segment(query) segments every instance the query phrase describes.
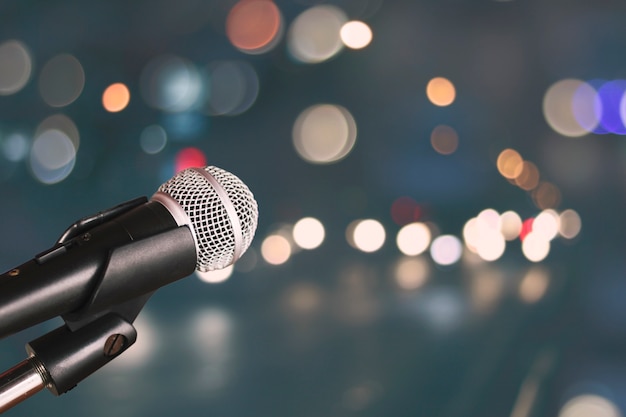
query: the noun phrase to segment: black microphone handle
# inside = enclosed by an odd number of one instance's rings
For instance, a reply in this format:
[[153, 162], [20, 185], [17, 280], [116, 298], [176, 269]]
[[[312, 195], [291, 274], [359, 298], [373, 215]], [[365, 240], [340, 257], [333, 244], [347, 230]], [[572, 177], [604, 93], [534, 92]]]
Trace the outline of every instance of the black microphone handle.
[[27, 262], [5, 273], [0, 276], [0, 338], [63, 314], [77, 320], [87, 314], [97, 314], [107, 308], [155, 290], [164, 285], [189, 275], [194, 271], [197, 260], [195, 241], [187, 226], [178, 226], [168, 209], [158, 202], [150, 201], [120, 215], [46, 251]]

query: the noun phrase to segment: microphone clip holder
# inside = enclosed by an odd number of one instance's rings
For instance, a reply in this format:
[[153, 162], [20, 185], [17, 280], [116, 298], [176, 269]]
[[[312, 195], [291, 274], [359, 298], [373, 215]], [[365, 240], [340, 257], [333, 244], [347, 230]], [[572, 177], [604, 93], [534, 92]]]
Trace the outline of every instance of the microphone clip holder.
[[[0, 375], [0, 414], [47, 387], [55, 395], [60, 395], [72, 389], [81, 381], [118, 356], [135, 343], [137, 336], [133, 323], [154, 290], [105, 309], [97, 310], [88, 308], [62, 316], [64, 325], [30, 342], [25, 346], [30, 357]], [[64, 245], [72, 239], [89, 232], [89, 230], [146, 202], [146, 197], [140, 197], [78, 221], [68, 228], [59, 239], [55, 246]], [[97, 293], [100, 287], [108, 284], [104, 278], [93, 292]]]

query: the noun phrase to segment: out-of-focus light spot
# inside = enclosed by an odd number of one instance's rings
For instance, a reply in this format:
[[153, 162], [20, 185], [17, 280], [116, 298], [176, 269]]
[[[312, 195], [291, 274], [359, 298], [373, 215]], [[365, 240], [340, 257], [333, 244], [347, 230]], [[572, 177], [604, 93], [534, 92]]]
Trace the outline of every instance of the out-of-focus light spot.
[[535, 164], [529, 161], [523, 161], [521, 171], [514, 181], [521, 189], [528, 191], [535, 189], [539, 185], [540, 176], [539, 171]]
[[197, 148], [193, 147], [189, 147], [183, 149], [177, 153], [175, 160], [175, 169], [177, 173], [185, 169], [192, 167], [203, 167], [207, 165], [207, 160], [204, 152]]
[[537, 207], [541, 209], [545, 209], [556, 208], [560, 204], [561, 198], [561, 194], [559, 189], [553, 184], [549, 182], [543, 181], [533, 190], [532, 195], [533, 201]]
[[529, 260], [533, 262], [539, 262], [543, 260], [548, 256], [550, 249], [550, 241], [544, 237], [541, 233], [538, 233], [533, 230], [531, 233], [527, 234], [523, 240], [522, 245], [522, 251], [525, 257]]
[[126, 108], [130, 101], [130, 93], [128, 88], [125, 84], [121, 83], [114, 83], [107, 87], [104, 92], [102, 98], [103, 107], [110, 112], [118, 112]]
[[503, 254], [506, 248], [505, 240], [501, 233], [497, 230], [490, 229], [482, 234], [477, 247], [477, 253], [484, 261], [494, 261], [500, 258]]
[[519, 153], [512, 149], [504, 149], [499, 155], [497, 159], [497, 167], [501, 175], [508, 179], [514, 179], [519, 176], [522, 170], [523, 160]]
[[453, 153], [457, 150], [459, 141], [458, 135], [455, 129], [449, 126], [443, 125], [439, 125], [432, 131], [430, 139], [432, 147], [439, 153], [444, 155], [448, 155]]
[[548, 240], [552, 240], [558, 235], [560, 218], [558, 214], [553, 210], [548, 209], [543, 211], [534, 219], [532, 229], [533, 233], [537, 233], [541, 235], [544, 239]]
[[384, 244], [386, 237], [386, 233], [384, 227], [379, 221], [372, 219], [366, 219], [358, 222], [355, 227], [353, 233], [353, 241], [356, 248], [364, 252], [374, 252], [380, 249]]
[[505, 280], [502, 274], [499, 270], [487, 268], [483, 266], [475, 269], [476, 273], [472, 274], [469, 282], [470, 296], [472, 302], [472, 306], [478, 313], [487, 313], [492, 312], [502, 298], [505, 288]]
[[519, 236], [521, 241], [523, 241], [528, 234], [533, 231], [533, 226], [534, 218], [528, 218], [522, 222], [522, 225]]
[[[572, 137], [580, 137], [590, 132], [589, 124], [593, 124], [592, 119], [596, 113], [593, 104], [584, 104], [580, 99], [586, 99], [588, 95], [595, 97], [594, 93], [586, 88], [583, 81], [575, 79], [565, 79], [555, 83], [546, 91], [543, 101], [543, 113], [547, 122], [553, 130], [565, 136]], [[582, 116], [580, 124], [577, 118], [577, 114]], [[576, 108], [574, 105], [576, 96]]]
[[242, 61], [216, 61], [209, 65], [208, 70], [208, 74], [210, 86], [210, 92], [207, 102], [207, 110], [210, 115], [227, 115], [232, 116], [240, 114], [246, 111], [253, 105], [257, 98], [259, 91], [259, 83], [258, 76], [255, 70], [248, 62]]
[[485, 209], [479, 213], [476, 219], [477, 237], [477, 241], [475, 242], [476, 252], [483, 260], [490, 261], [494, 261], [501, 257], [505, 249], [505, 240], [501, 232], [502, 227], [500, 214], [495, 209]]
[[602, 112], [602, 103], [597, 91], [593, 86], [586, 82], [581, 82], [579, 86], [577, 87], [572, 99], [571, 107], [575, 118], [585, 132], [596, 132], [598, 129]]
[[423, 286], [427, 281], [430, 267], [424, 257], [403, 257], [396, 263], [395, 270], [395, 281], [400, 288], [404, 290], [414, 290]]
[[72, 141], [64, 132], [54, 129], [50, 130], [46, 130], [37, 136], [34, 140], [31, 148], [30, 161], [30, 167], [36, 179], [45, 184], [55, 184], [65, 179], [72, 171], [75, 165], [76, 149]]
[[288, 240], [284, 237], [280, 235], [270, 235], [263, 240], [261, 247], [261, 255], [267, 263], [274, 265], [279, 265], [288, 261], [291, 256], [292, 249]]
[[147, 104], [158, 109], [170, 112], [182, 112], [199, 106], [203, 100], [204, 84], [197, 68], [189, 61], [177, 56], [166, 55], [155, 58], [145, 67], [141, 75], [140, 86], [142, 95]]
[[28, 139], [25, 134], [17, 133], [12, 133], [0, 141], [2, 152], [6, 159], [13, 162], [17, 162], [23, 160], [28, 153], [30, 144]]
[[505, 239], [501, 231], [502, 227], [502, 222], [500, 214], [495, 209], [485, 209], [475, 218], [468, 220], [464, 226], [463, 231], [463, 237], [467, 248], [471, 251], [479, 255], [483, 260], [490, 261], [494, 261], [501, 257], [506, 248]]
[[296, 222], [293, 228], [293, 237], [296, 244], [304, 249], [314, 249], [320, 246], [324, 239], [325, 235], [325, 230], [323, 224], [317, 219], [310, 217], [305, 217]]
[[213, 307], [196, 310], [185, 330], [187, 334], [185, 339], [180, 342], [191, 348], [194, 366], [185, 379], [187, 386], [182, 388], [192, 398], [206, 398], [207, 393], [217, 392], [225, 388], [233, 377], [234, 372], [233, 359], [233, 353], [235, 349], [236, 320], [228, 310]]
[[499, 231], [501, 227], [501, 218], [499, 213], [494, 209], [487, 208], [481, 211], [477, 217], [477, 220], [479, 229], [486, 229]]
[[[598, 90], [598, 95], [601, 102], [601, 111], [600, 126], [607, 132], [622, 135], [626, 134], [626, 127], [620, 113], [622, 99], [626, 90], [626, 80], [614, 80], [604, 83]], [[596, 131], [596, 133], [605, 133], [600, 131]]]
[[309, 283], [298, 283], [289, 288], [285, 297], [285, 303], [288, 310], [293, 313], [304, 314], [311, 313], [317, 310], [320, 306], [322, 302], [322, 293], [318, 287]]
[[527, 303], [533, 303], [538, 301], [546, 294], [549, 284], [549, 277], [547, 271], [539, 267], [532, 267], [525, 275], [521, 281], [519, 287], [519, 295], [521, 300]]
[[431, 242], [431, 232], [427, 225], [423, 223], [416, 223], [418, 222], [406, 225], [400, 229], [397, 235], [396, 242], [399, 249], [402, 253], [408, 256], [413, 256], [418, 255], [427, 250]]
[[40, 73], [39, 80], [39, 87], [40, 93], [44, 101], [52, 107], [63, 107], [69, 105], [79, 97], [83, 90], [85, 82], [85, 76], [83, 68], [79, 61], [74, 56], [67, 54], [63, 54], [54, 57], [47, 62], [43, 67]]
[[429, 100], [435, 105], [443, 107], [451, 104], [454, 102], [456, 95], [456, 89], [451, 81], [442, 77], [436, 77], [429, 81], [426, 88], [426, 93]]
[[343, 45], [340, 35], [341, 29], [348, 20], [344, 12], [336, 6], [328, 5], [321, 5], [312, 7], [300, 14], [292, 23], [288, 34], [287, 43], [288, 50], [295, 59], [304, 63], [317, 63], [325, 61], [333, 57], [342, 49]]
[[295, 149], [302, 158], [313, 163], [331, 163], [339, 161], [348, 155], [355, 145], [357, 134], [356, 123], [348, 110], [340, 106], [328, 104], [322, 104], [310, 107], [303, 111], [298, 117], [294, 125], [292, 135]]
[[143, 151], [148, 154], [156, 154], [162, 151], [165, 147], [167, 143], [167, 134], [161, 126], [157, 125], [152, 125], [145, 128], [142, 132], [140, 136], [140, 145]]
[[567, 401], [560, 411], [558, 417], [623, 417], [618, 407], [611, 401], [604, 397], [593, 394], [583, 394], [575, 397]]
[[215, 283], [220, 283], [225, 281], [231, 277], [234, 267], [232, 264], [222, 269], [203, 272], [196, 270], [195, 273], [198, 278], [202, 281], [208, 283], [214, 284]]
[[430, 253], [433, 260], [440, 265], [451, 265], [459, 261], [462, 255], [462, 246], [460, 241], [456, 236], [450, 235], [441, 235], [434, 239], [430, 248]]
[[369, 26], [365, 23], [361, 21], [351, 21], [346, 23], [341, 27], [340, 34], [341, 40], [343, 41], [344, 45], [352, 49], [361, 49], [369, 45], [372, 40], [372, 32]]
[[400, 197], [392, 203], [391, 210], [391, 217], [394, 222], [399, 225], [402, 226], [415, 221], [419, 220], [422, 214], [422, 209], [416, 201], [409, 197]]
[[32, 71], [32, 61], [31, 54], [27, 47], [21, 42], [17, 40], [10, 40], [0, 44], [0, 95], [11, 95], [21, 90], [26, 85], [30, 78]]
[[42, 134], [43, 132], [51, 130], [57, 130], [63, 132], [71, 141], [76, 151], [79, 149], [80, 143], [80, 135], [77, 126], [70, 118], [63, 114], [55, 114], [43, 120], [38, 126], [34, 136], [36, 137]]
[[582, 225], [581, 219], [577, 212], [571, 209], [568, 209], [563, 211], [560, 215], [559, 224], [559, 232], [561, 236], [567, 239], [572, 239], [576, 237], [580, 232]]
[[272, 49], [278, 42], [282, 33], [282, 17], [280, 11], [274, 2], [270, 0], [239, 0], [231, 9], [226, 20], [226, 34], [231, 43], [238, 49], [243, 52], [251, 54], [259, 54], [264, 53]]
[[512, 211], [507, 211], [502, 213], [500, 217], [501, 225], [501, 232], [503, 236], [507, 241], [511, 241], [515, 239], [520, 235], [522, 227], [522, 221], [520, 216], [516, 212]]

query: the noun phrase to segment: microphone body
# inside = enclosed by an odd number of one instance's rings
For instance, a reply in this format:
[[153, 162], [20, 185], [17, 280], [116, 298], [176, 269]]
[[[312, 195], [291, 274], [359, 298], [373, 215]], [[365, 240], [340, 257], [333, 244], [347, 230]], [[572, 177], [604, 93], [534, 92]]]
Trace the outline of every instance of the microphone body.
[[78, 221], [68, 228], [53, 247], [0, 276], [0, 338], [60, 315], [65, 322], [63, 326], [27, 344], [29, 359], [0, 375], [0, 413], [45, 387], [57, 396], [64, 393], [123, 352], [135, 342], [137, 334], [132, 324], [148, 299], [158, 288], [189, 275], [196, 269], [203, 272], [221, 269], [236, 262], [248, 248], [254, 236], [258, 218], [258, 207], [250, 190], [235, 175], [216, 167], [184, 169], [162, 185], [149, 201], [144, 197], [127, 202]]
[[68, 240], [56, 245], [25, 263], [1, 275], [0, 284], [0, 338], [60, 315], [69, 320], [88, 314], [97, 314], [107, 308], [154, 291], [162, 286], [187, 276], [195, 270], [197, 257], [194, 238], [188, 226], [179, 226], [168, 209], [157, 201], [147, 201]]

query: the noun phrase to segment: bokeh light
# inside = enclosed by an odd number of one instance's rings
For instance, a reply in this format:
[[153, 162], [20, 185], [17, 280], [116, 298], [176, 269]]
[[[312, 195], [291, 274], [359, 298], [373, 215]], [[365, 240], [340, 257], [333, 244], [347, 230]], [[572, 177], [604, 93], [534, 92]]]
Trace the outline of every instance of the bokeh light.
[[612, 133], [622, 135], [626, 134], [626, 128], [620, 112], [622, 100], [626, 91], [626, 80], [614, 80], [603, 83], [598, 90], [598, 94], [601, 104], [601, 111], [600, 124], [601, 130], [596, 129], [594, 133]]
[[437, 264], [445, 266], [454, 264], [460, 260], [463, 252], [461, 242], [456, 236], [450, 235], [441, 235], [434, 239], [431, 245], [430, 250], [431, 257]]
[[550, 283], [548, 272], [542, 268], [537, 266], [529, 269], [522, 279], [519, 286], [519, 296], [521, 300], [527, 303], [534, 303], [543, 298], [547, 291]]
[[30, 51], [21, 41], [15, 40], [9, 40], [0, 44], [0, 95], [11, 95], [21, 90], [27, 83], [31, 77], [32, 69], [32, 59]]
[[439, 125], [433, 129], [430, 139], [432, 147], [440, 154], [447, 155], [454, 153], [457, 149], [459, 144], [459, 138], [455, 129], [446, 125]]
[[539, 184], [540, 179], [540, 175], [539, 171], [537, 167], [534, 163], [524, 160], [521, 165], [521, 170], [518, 176], [514, 180], [516, 185], [525, 191], [529, 191], [535, 189]]
[[50, 130], [58, 130], [64, 133], [71, 141], [77, 152], [80, 146], [80, 135], [76, 124], [67, 116], [63, 114], [55, 114], [44, 119], [38, 126], [35, 132], [35, 138], [44, 132]]
[[533, 226], [533, 230], [524, 237], [522, 243], [522, 251], [525, 257], [529, 260], [533, 262], [539, 262], [545, 259], [548, 255], [550, 251], [550, 243], [549, 239], [547, 239], [540, 233], [535, 232]]
[[204, 82], [198, 70], [193, 63], [183, 58], [172, 55], [163, 55], [155, 58], [148, 63], [142, 72], [140, 80], [140, 85], [142, 96], [148, 105], [157, 109], [170, 112], [181, 112], [200, 106], [204, 97]]
[[400, 251], [407, 256], [413, 256], [421, 254], [427, 250], [431, 242], [431, 232], [428, 226], [423, 223], [416, 222], [414, 223], [408, 224], [402, 227], [399, 231], [396, 238], [396, 243]]
[[[557, 82], [550, 86], [546, 92], [543, 99], [543, 113], [546, 120], [552, 129], [564, 136], [573, 137], [578, 137], [583, 136], [591, 131], [594, 127], [594, 117], [596, 117], [596, 111], [593, 102], [595, 95], [593, 88], [587, 85], [583, 81], [575, 79], [566, 79]], [[576, 107], [574, 107], [574, 99], [576, 96]]]
[[325, 230], [323, 224], [318, 219], [310, 217], [305, 217], [296, 222], [293, 228], [293, 234], [294, 242], [300, 247], [304, 249], [315, 249], [321, 245], [325, 236]]
[[54, 129], [44, 131], [34, 138], [30, 155], [30, 167], [32, 172], [36, 179], [45, 184], [55, 184], [65, 179], [72, 171], [74, 167], [76, 156], [76, 149], [71, 139], [62, 131]]
[[259, 83], [258, 76], [255, 70], [248, 62], [242, 61], [215, 61], [210, 64], [207, 69], [210, 87], [206, 103], [206, 110], [211, 115], [225, 115], [232, 116], [240, 114], [246, 111], [253, 105], [257, 98], [259, 91]]
[[203, 167], [207, 165], [207, 160], [204, 152], [197, 148], [193, 147], [189, 147], [183, 149], [178, 152], [175, 158], [175, 169], [177, 173], [185, 169], [193, 167]]
[[402, 257], [395, 265], [395, 273], [394, 275], [397, 286], [404, 290], [414, 290], [420, 288], [427, 282], [430, 270], [429, 264], [424, 257]]
[[532, 192], [532, 197], [533, 201], [538, 208], [543, 209], [555, 208], [558, 207], [561, 201], [561, 193], [557, 186], [552, 183], [545, 181], [540, 181], [538, 185]]
[[554, 210], [548, 209], [543, 211], [534, 218], [533, 225], [533, 232], [540, 234], [543, 238], [547, 240], [551, 240], [555, 238], [558, 234], [559, 230], [559, 225], [560, 217]]
[[396, 199], [392, 204], [390, 212], [392, 220], [398, 225], [402, 226], [419, 220], [422, 215], [422, 207], [411, 197], [404, 196]]
[[141, 133], [140, 138], [140, 145], [143, 151], [148, 154], [156, 154], [162, 151], [165, 147], [167, 143], [167, 134], [165, 130], [159, 125], [150, 125], [145, 128]]
[[274, 2], [270, 0], [239, 0], [231, 9], [226, 20], [226, 34], [231, 43], [238, 49], [243, 52], [251, 54], [259, 54], [264, 53], [272, 49], [278, 42], [282, 33], [282, 17], [280, 11]]
[[288, 33], [287, 42], [287, 46], [290, 54], [297, 60], [304, 63], [317, 63], [325, 61], [333, 57], [342, 49], [343, 45], [340, 35], [341, 29], [348, 20], [344, 12], [336, 6], [328, 5], [320, 5], [309, 8], [296, 17], [292, 23]]
[[25, 134], [19, 133], [12, 133], [0, 140], [0, 147], [5, 158], [10, 161], [15, 162], [23, 160], [28, 154], [30, 146], [30, 140]]
[[511, 241], [516, 239], [520, 234], [522, 226], [522, 221], [520, 215], [513, 211], [506, 211], [500, 215], [501, 231], [502, 235], [507, 241]]
[[559, 413], [558, 417], [622, 417], [622, 414], [616, 404], [602, 396], [594, 394], [584, 394], [573, 397], [564, 404]]
[[357, 128], [354, 119], [348, 110], [340, 106], [329, 104], [320, 104], [305, 109], [298, 117], [293, 127], [292, 136], [294, 146], [299, 155], [304, 159], [313, 163], [331, 163], [339, 161], [348, 155], [355, 145], [357, 136]]
[[372, 219], [365, 219], [357, 222], [352, 233], [352, 241], [354, 242], [354, 246], [361, 251], [370, 253], [379, 250], [384, 244], [386, 237], [386, 233], [384, 227], [379, 221]]
[[427, 85], [426, 90], [427, 97], [434, 105], [444, 107], [442, 106], [447, 106], [453, 103], [456, 97], [456, 90], [454, 84], [446, 78], [442, 77], [437, 77], [430, 80]]
[[340, 34], [341, 39], [345, 46], [352, 49], [362, 49], [369, 45], [373, 36], [370, 27], [365, 23], [361, 21], [348, 21], [341, 27]]
[[283, 236], [277, 234], [269, 236], [264, 239], [261, 245], [261, 255], [266, 262], [273, 265], [278, 265], [283, 264], [288, 261], [291, 256], [292, 250], [291, 246], [288, 240]]
[[512, 149], [505, 149], [498, 155], [497, 162], [497, 166], [498, 170], [502, 176], [508, 179], [514, 179], [518, 177], [521, 173], [522, 169], [523, 160], [520, 154], [516, 151]]
[[219, 283], [223, 282], [230, 278], [233, 272], [234, 267], [231, 263], [231, 265], [221, 269], [203, 272], [198, 270], [194, 271], [197, 277], [203, 282], [212, 284]]
[[63, 107], [69, 105], [79, 97], [83, 90], [85, 83], [85, 74], [82, 66], [78, 59], [71, 55], [67, 54], [62, 54], [54, 57], [47, 62], [41, 70], [39, 77], [39, 91], [44, 101], [51, 107]]
[[114, 83], [107, 87], [104, 92], [102, 98], [102, 102], [103, 106], [107, 111], [112, 112], [118, 112], [126, 108], [130, 101], [130, 92], [128, 88], [125, 84], [121, 83]]
[[579, 215], [576, 211], [571, 209], [567, 209], [562, 212], [559, 217], [559, 232], [561, 236], [567, 239], [572, 239], [576, 237], [580, 232], [582, 227], [582, 223], [581, 219]]

